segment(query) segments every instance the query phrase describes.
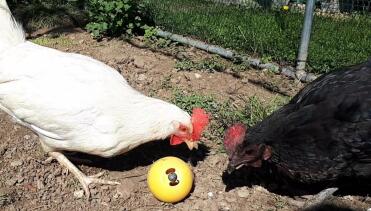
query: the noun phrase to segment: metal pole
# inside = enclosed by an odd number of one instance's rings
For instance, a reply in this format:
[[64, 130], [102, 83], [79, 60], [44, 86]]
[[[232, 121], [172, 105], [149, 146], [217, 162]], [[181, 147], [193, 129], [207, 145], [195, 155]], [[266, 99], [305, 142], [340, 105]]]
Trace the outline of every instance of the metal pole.
[[305, 14], [303, 27], [301, 36], [301, 40], [297, 59], [297, 64], [296, 69], [299, 70], [304, 70], [305, 68], [307, 58], [308, 54], [308, 49], [310, 38], [310, 36], [312, 25], [314, 13], [315, 0], [307, 0], [306, 3], [305, 10]]

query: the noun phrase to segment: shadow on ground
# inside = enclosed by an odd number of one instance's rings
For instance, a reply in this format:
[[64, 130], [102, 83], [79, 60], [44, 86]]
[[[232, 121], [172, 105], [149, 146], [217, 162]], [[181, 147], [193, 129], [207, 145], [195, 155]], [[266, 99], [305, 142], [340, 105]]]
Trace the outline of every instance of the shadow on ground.
[[128, 152], [128, 153], [111, 158], [104, 158], [97, 156], [90, 155], [81, 153], [66, 153], [66, 155], [71, 161], [93, 167], [96, 167], [112, 171], [126, 171], [131, 170], [139, 166], [146, 166], [151, 165], [155, 161], [166, 156], [174, 156], [180, 158], [185, 161], [190, 163], [194, 166], [197, 166], [198, 162], [205, 159], [209, 152], [209, 148], [204, 145], [200, 144], [198, 150], [194, 150], [190, 151], [185, 145], [175, 146], [170, 146], [167, 140], [162, 141], [156, 141], [144, 144]]
[[263, 167], [259, 169], [250, 167], [243, 167], [230, 174], [224, 172], [222, 177], [223, 181], [226, 185], [226, 191], [229, 191], [237, 187], [241, 187], [246, 186], [251, 187], [254, 185], [260, 185], [262, 186], [271, 192], [281, 195], [293, 197], [295, 196], [310, 195], [316, 194], [325, 189], [335, 187], [340, 189], [333, 195], [342, 196], [348, 195], [365, 196], [370, 195], [371, 185], [370, 179], [360, 180], [362, 179], [347, 178], [332, 182], [326, 182], [310, 184], [303, 184], [286, 177], [274, 171], [263, 166]]

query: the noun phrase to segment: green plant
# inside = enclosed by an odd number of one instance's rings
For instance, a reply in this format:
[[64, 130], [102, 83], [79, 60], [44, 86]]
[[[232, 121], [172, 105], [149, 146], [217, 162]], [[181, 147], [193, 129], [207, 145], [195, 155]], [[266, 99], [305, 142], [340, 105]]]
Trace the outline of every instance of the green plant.
[[210, 72], [220, 72], [224, 70], [225, 68], [225, 66], [214, 58], [210, 59], [205, 59], [203, 60], [199, 63], [197, 68], [199, 69], [206, 70]]
[[116, 36], [125, 33], [131, 35], [135, 30], [139, 30], [143, 25], [142, 16], [144, 12], [143, 4], [138, 4], [137, 1], [131, 0], [112, 0], [108, 1], [100, 0], [88, 0], [88, 9], [90, 21], [86, 26], [86, 28], [91, 34], [95, 38], [101, 38], [104, 36]]
[[144, 31], [144, 39], [147, 40], [152, 40], [156, 38], [156, 34], [157, 32], [155, 27], [151, 27], [151, 26], [144, 25], [143, 27]]
[[172, 42], [170, 39], [159, 38], [154, 42], [154, 46], [157, 48], [164, 48], [169, 47]]
[[193, 108], [197, 107], [201, 107], [205, 109], [207, 111], [211, 113], [215, 113], [218, 111], [219, 107], [218, 103], [216, 102], [212, 96], [206, 96], [195, 94], [185, 94], [179, 90], [175, 90], [173, 94], [172, 103], [176, 104], [178, 106], [188, 112], [191, 112]]
[[171, 75], [166, 75], [168, 76], [165, 76], [163, 80], [162, 79], [160, 87], [164, 89], [168, 89], [172, 88], [171, 79]]
[[169, 47], [172, 43], [173, 42], [169, 39], [160, 38], [156, 36], [157, 32], [156, 28], [154, 27], [148, 26], [146, 25], [143, 27], [144, 31], [144, 40], [146, 44], [153, 48], [164, 48]]
[[[267, 60], [278, 61], [287, 64], [295, 65], [304, 15], [294, 11], [280, 11], [246, 8], [241, 6], [218, 4], [203, 0], [153, 0], [147, 2], [146, 6], [156, 25], [172, 32], [194, 37], [207, 42], [236, 50], [242, 53], [255, 54]], [[335, 19], [331, 17], [316, 16], [314, 20], [312, 34], [309, 48], [308, 69], [315, 73], [324, 73], [335, 68], [364, 61], [371, 55], [371, 22], [370, 15], [355, 15], [340, 19]]]
[[274, 205], [277, 210], [285, 208], [287, 206], [287, 202], [281, 198], [279, 197], [275, 197], [275, 203]]
[[240, 122], [249, 126], [249, 127], [253, 126], [260, 121], [287, 102], [288, 99], [280, 97], [274, 98], [271, 102], [265, 103], [255, 96], [248, 98], [245, 105], [241, 107], [233, 105], [231, 101], [220, 102], [216, 101], [212, 96], [199, 95], [194, 93], [186, 94], [178, 90], [175, 90], [171, 102], [188, 112], [191, 112], [193, 108], [198, 107], [204, 108], [207, 112], [211, 114], [211, 121], [208, 132], [206, 133], [209, 138], [216, 138], [220, 140], [223, 136], [226, 129], [233, 124], [237, 122]]
[[249, 98], [243, 110], [244, 115], [245, 113], [245, 117], [243, 120], [244, 123], [250, 126], [252, 126], [266, 117], [272, 113], [287, 102], [288, 100], [287, 98], [279, 97], [274, 98], [271, 102], [267, 103], [263, 103], [257, 96], [254, 96]]
[[267, 55], [263, 55], [261, 59], [262, 63], [268, 63], [272, 61], [272, 57]]
[[225, 66], [215, 58], [210, 58], [212, 59], [204, 59], [198, 62], [195, 62], [188, 59], [184, 59], [176, 62], [175, 67], [178, 71], [191, 71], [192, 69], [201, 70], [205, 70], [209, 72], [220, 72], [224, 70], [225, 70]]
[[231, 70], [236, 73], [244, 72], [245, 71], [250, 69], [251, 68], [251, 64], [249, 62], [245, 61], [241, 62], [234, 62], [234, 64], [232, 66]]
[[34, 31], [41, 28], [47, 28], [62, 27], [73, 24], [75, 26], [83, 26], [87, 19], [87, 12], [84, 10], [85, 0], [78, 1], [76, 0], [57, 0], [59, 1], [51, 0], [14, 0], [10, 1], [8, 0], [7, 2], [14, 16], [19, 20], [21, 20], [23, 27], [29, 31]]
[[176, 61], [175, 66], [175, 68], [179, 71], [190, 71], [196, 67], [195, 63], [192, 61], [188, 59], [182, 59], [184, 60]]
[[36, 44], [49, 47], [55, 47], [56, 45], [66, 47], [70, 47], [74, 45], [74, 42], [70, 39], [64, 36], [55, 37], [55, 38], [50, 37], [46, 37], [42, 36], [32, 40], [31, 41]]

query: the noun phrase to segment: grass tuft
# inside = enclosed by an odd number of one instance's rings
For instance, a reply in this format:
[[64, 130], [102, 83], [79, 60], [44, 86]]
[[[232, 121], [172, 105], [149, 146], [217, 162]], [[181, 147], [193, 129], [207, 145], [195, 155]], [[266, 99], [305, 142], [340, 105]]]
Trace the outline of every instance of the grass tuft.
[[[151, 17], [157, 26], [162, 27], [166, 30], [187, 36], [196, 37], [201, 40], [252, 55], [257, 55], [264, 58], [263, 60], [271, 60], [294, 64], [296, 59], [303, 20], [303, 14], [298, 12], [289, 12], [246, 8], [241, 6], [218, 4], [203, 0], [152, 0], [145, 3]], [[316, 16], [314, 20], [312, 38], [310, 42], [308, 67], [311, 72], [324, 73], [334, 68], [361, 62], [367, 59], [371, 54], [371, 20], [370, 15], [359, 15], [346, 18], [336, 19], [330, 17]]]
[[30, 41], [34, 42], [33, 43], [44, 46], [49, 47], [54, 47], [58, 45], [60, 47], [70, 47], [74, 45], [74, 42], [70, 39], [64, 36], [54, 37], [56, 38], [52, 37], [42, 36], [44, 37], [39, 37]]
[[[235, 107], [230, 101], [222, 102], [218, 102], [211, 96], [195, 94], [196, 93], [185, 94], [180, 91], [176, 90], [171, 101], [175, 104], [189, 113], [196, 107], [201, 107], [211, 114], [211, 121], [206, 136], [210, 139], [215, 140], [222, 140], [226, 129], [233, 124], [239, 122], [243, 123], [249, 127], [251, 127], [262, 120], [283, 105], [288, 102], [288, 98], [278, 97], [274, 98], [271, 102], [264, 102], [256, 96], [251, 97], [246, 100], [245, 106], [241, 107]], [[217, 142], [221, 145], [221, 141]]]

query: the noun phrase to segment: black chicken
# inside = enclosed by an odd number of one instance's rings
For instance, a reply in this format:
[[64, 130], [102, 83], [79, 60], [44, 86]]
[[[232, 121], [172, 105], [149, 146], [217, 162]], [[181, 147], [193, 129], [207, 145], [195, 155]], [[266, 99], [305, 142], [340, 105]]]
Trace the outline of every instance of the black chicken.
[[284, 178], [288, 178], [292, 181], [308, 185], [319, 184], [326, 184], [325, 186], [339, 185], [339, 181], [342, 181], [340, 185], [350, 185], [355, 182], [371, 180], [371, 59], [367, 62], [338, 70], [322, 76], [305, 87], [287, 104], [253, 127], [247, 130], [243, 124], [237, 124], [229, 128], [226, 132], [224, 143], [229, 159], [228, 173], [241, 166], [260, 167], [268, 167], [270, 173], [278, 173]]

